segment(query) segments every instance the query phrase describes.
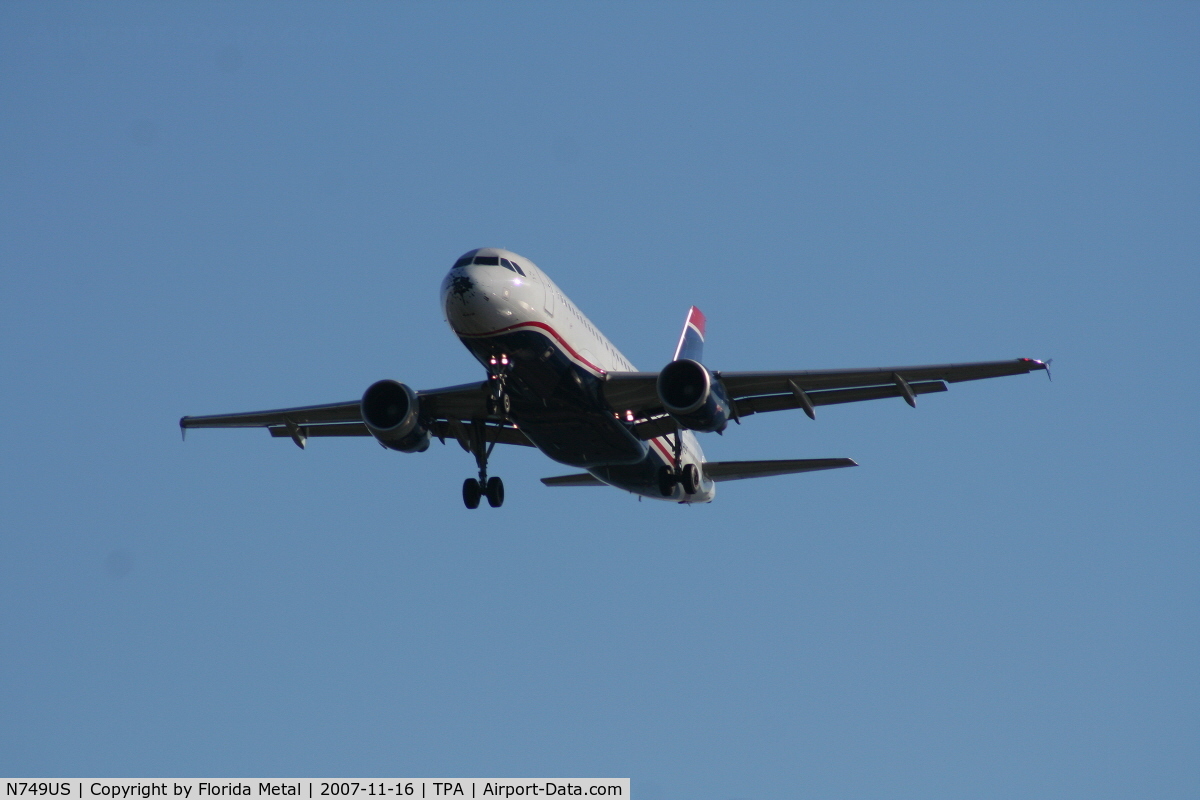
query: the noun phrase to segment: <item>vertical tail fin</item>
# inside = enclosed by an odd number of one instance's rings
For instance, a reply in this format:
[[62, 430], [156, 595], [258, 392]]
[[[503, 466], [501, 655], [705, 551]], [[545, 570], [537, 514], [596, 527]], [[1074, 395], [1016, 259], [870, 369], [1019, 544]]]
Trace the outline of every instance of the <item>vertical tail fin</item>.
[[704, 315], [697, 307], [691, 306], [672, 360], [689, 359], [702, 362], [706, 320]]

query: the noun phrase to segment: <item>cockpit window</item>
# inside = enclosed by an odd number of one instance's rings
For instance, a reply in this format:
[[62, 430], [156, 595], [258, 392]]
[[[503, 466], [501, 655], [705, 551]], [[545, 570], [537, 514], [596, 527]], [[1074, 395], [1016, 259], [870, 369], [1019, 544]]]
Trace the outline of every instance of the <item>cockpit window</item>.
[[506, 258], [494, 256], [465, 255], [456, 261], [453, 268], [458, 268], [468, 266], [472, 264], [492, 266], [502, 266], [521, 275], [526, 278], [526, 274], [517, 263]]

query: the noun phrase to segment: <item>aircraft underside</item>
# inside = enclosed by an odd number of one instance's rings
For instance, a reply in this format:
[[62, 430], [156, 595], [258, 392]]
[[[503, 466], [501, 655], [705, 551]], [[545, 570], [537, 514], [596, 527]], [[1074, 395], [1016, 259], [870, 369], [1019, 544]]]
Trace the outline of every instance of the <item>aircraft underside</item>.
[[619, 419], [603, 400], [601, 379], [572, 360], [553, 339], [536, 330], [522, 330], [481, 337], [460, 337], [478, 361], [493, 371], [503, 358], [509, 363], [501, 368], [508, 417], [541, 452], [559, 463], [585, 469], [606, 484], [654, 499], [676, 499], [677, 491], [664, 498], [661, 476], [664, 467], [671, 468], [672, 457], [634, 435], [631, 423]]

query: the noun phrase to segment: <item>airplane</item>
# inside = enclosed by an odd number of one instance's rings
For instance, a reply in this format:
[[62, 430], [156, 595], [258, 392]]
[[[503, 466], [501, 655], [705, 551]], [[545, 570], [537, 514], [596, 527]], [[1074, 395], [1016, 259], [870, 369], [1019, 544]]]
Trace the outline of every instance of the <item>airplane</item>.
[[266, 427], [273, 437], [289, 438], [303, 450], [309, 437], [372, 436], [382, 447], [406, 453], [425, 452], [433, 439], [454, 440], [475, 458], [479, 476], [465, 479], [461, 496], [467, 509], [477, 508], [484, 497], [493, 508], [504, 503], [503, 480], [488, 476], [489, 459], [496, 444], [533, 446], [556, 462], [587, 471], [542, 479], [550, 487], [612, 486], [643, 497], [688, 504], [712, 502], [718, 482], [858, 466], [851, 458], [707, 462], [695, 433], [717, 433], [753, 414], [799, 408], [814, 421], [817, 406], [899, 397], [915, 408], [917, 395], [946, 391], [949, 383], [1048, 370], [1048, 362], [1030, 359], [920, 366], [806, 371], [730, 372], [712, 370], [703, 363], [706, 317], [691, 306], [671, 360], [658, 372], [639, 372], [533, 261], [504, 249], [482, 247], [457, 258], [441, 284], [442, 305], [450, 328], [488, 374], [484, 381], [420, 391], [391, 379], [376, 381], [355, 401], [254, 412], [180, 418], [183, 436], [189, 428]]

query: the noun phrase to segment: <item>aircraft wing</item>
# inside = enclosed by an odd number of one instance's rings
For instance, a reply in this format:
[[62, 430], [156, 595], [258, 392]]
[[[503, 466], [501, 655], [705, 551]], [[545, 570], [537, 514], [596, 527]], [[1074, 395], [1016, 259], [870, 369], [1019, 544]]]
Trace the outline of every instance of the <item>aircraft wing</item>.
[[[901, 397], [915, 407], [915, 397], [921, 394], [946, 391], [949, 383], [1021, 374], [1048, 368], [1044, 362], [1026, 358], [1011, 360], [954, 364], [858, 369], [756, 372], [716, 372], [716, 376], [733, 406], [734, 419], [756, 413], [799, 408], [815, 419], [815, 406], [894, 397]], [[618, 413], [631, 410], [635, 416], [635, 432], [644, 440], [675, 431], [675, 423], [667, 416], [658, 397], [656, 385], [658, 373], [638, 372], [612, 372], [605, 377], [604, 394], [612, 409]]]
[[[184, 433], [191, 428], [240, 427], [265, 427], [273, 437], [291, 437], [302, 449], [308, 437], [351, 436], [371, 436], [362, 420], [359, 400], [346, 402], [231, 414], [182, 417], [179, 424]], [[444, 442], [448, 438], [456, 439], [468, 452], [473, 431], [470, 422], [481, 419], [488, 423], [484, 429], [484, 437], [487, 442], [533, 446], [520, 430], [489, 413], [487, 399], [490, 391], [485, 381], [418, 392], [422, 418], [427, 421], [432, 434]]]

